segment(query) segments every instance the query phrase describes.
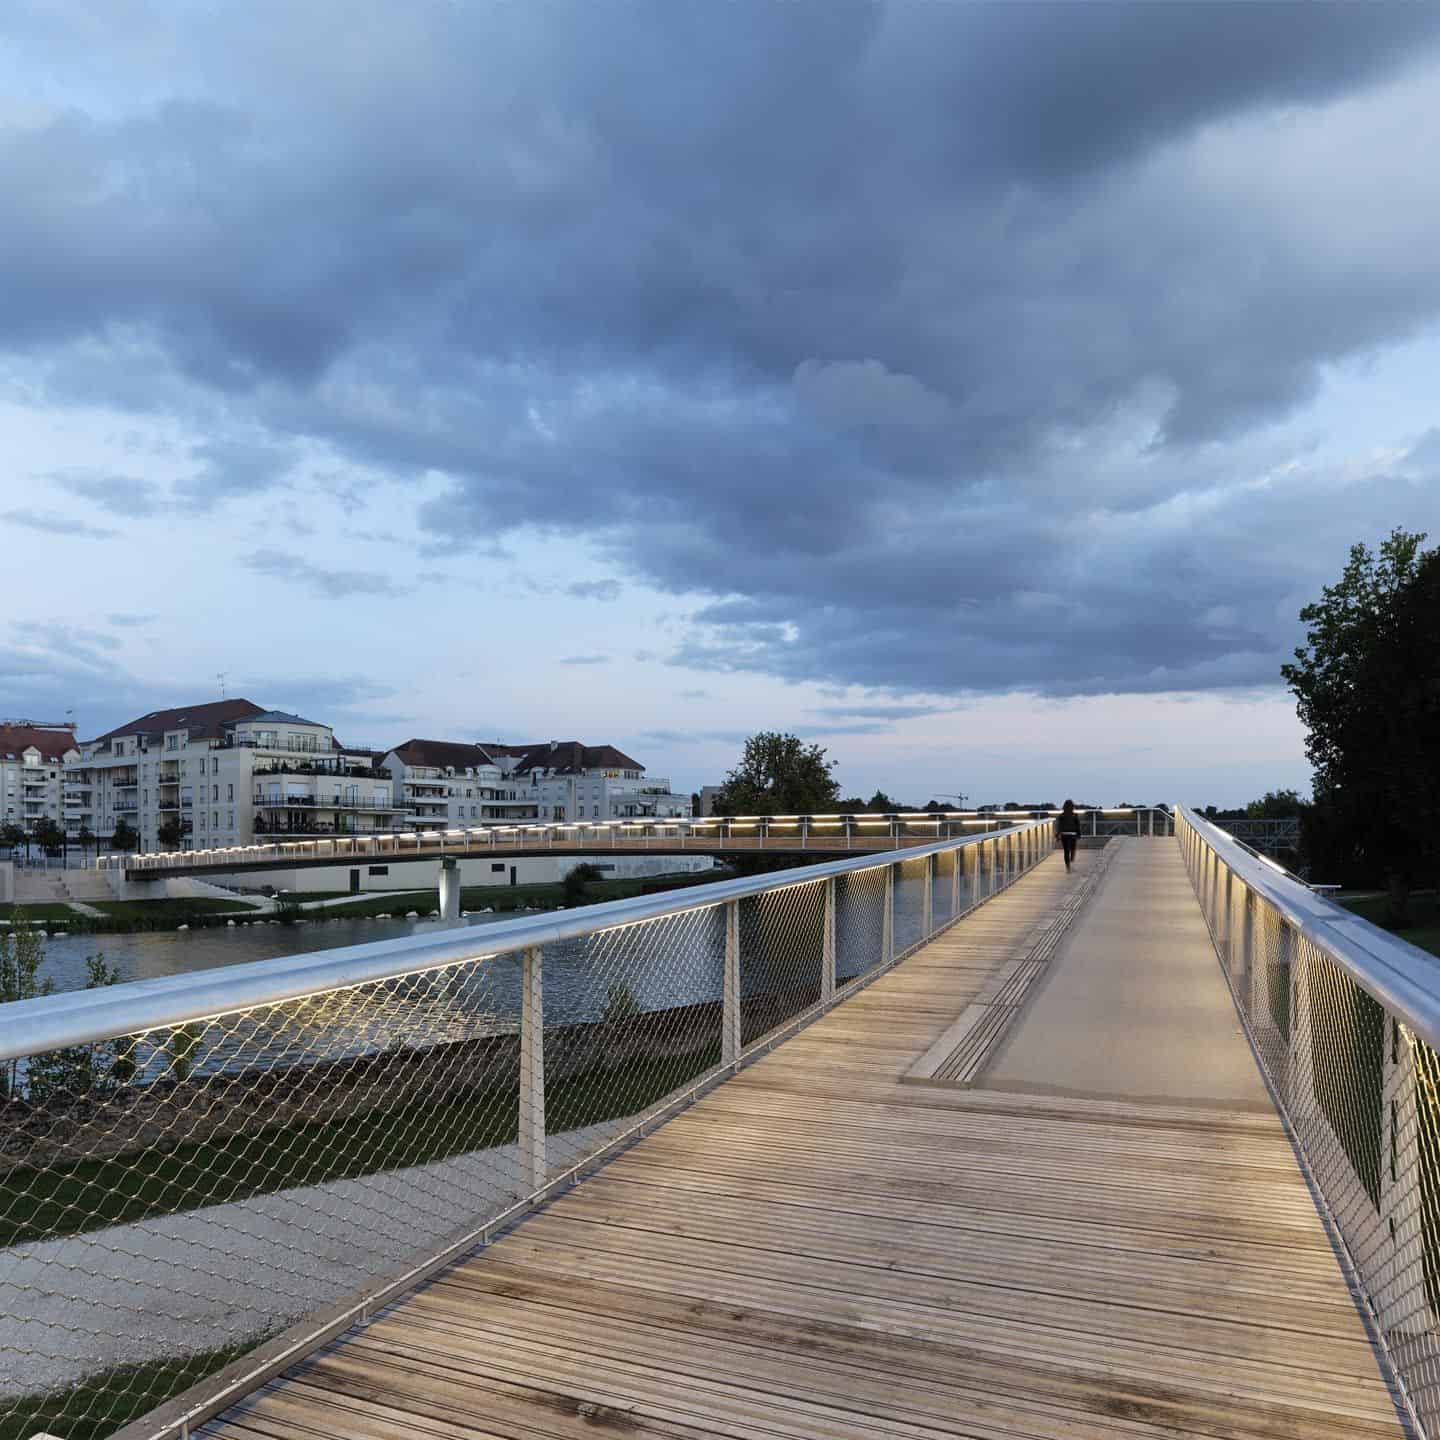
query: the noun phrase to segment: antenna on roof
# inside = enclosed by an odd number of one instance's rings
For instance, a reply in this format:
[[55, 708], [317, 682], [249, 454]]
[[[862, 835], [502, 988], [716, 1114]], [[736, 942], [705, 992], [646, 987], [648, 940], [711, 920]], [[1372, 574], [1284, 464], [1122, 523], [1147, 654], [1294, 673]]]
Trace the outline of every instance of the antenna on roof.
[[217, 678], [219, 686], [220, 696], [223, 701], [226, 697], [226, 672], [217, 672]]

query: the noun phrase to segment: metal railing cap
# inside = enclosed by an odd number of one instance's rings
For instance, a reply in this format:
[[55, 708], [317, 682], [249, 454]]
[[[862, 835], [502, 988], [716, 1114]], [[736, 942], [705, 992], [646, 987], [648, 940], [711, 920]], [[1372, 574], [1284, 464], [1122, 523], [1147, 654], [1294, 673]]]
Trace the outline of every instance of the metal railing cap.
[[1050, 824], [1040, 820], [995, 834], [968, 836], [785, 870], [475, 927], [456, 928], [128, 983], [95, 990], [77, 990], [0, 1005], [0, 1061], [167, 1027], [229, 1013], [559, 942], [765, 893], [990, 842]]
[[1181, 805], [1176, 810], [1245, 885], [1271, 903], [1295, 930], [1327, 954], [1365, 990], [1430, 1045], [1440, 1048], [1440, 961], [1430, 953], [1382, 929], [1309, 889], [1304, 883], [1258, 859], [1227, 832]]

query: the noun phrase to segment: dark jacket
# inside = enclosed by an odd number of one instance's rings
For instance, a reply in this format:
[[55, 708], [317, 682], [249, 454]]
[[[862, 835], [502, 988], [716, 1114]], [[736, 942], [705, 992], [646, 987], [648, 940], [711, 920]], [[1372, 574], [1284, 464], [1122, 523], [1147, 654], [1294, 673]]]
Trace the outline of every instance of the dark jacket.
[[1056, 832], [1057, 836], [1068, 834], [1079, 836], [1081, 830], [1079, 814], [1075, 811], [1062, 813], [1056, 820]]

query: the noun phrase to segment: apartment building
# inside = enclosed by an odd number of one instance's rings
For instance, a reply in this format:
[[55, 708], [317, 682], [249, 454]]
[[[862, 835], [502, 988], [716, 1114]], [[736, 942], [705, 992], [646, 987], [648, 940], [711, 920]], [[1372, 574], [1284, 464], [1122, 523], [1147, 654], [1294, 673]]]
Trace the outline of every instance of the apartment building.
[[[30, 832], [41, 818], [66, 826], [69, 798], [65, 781], [66, 756], [77, 753], [74, 724], [50, 724], [22, 719], [0, 720], [0, 825], [17, 825]], [[77, 796], [77, 830], [80, 815]]]
[[532, 747], [515, 761], [514, 775], [528, 777], [541, 821], [604, 821], [634, 818], [672, 818], [690, 815], [690, 798], [671, 794], [669, 779], [646, 776], [644, 765], [610, 745], [589, 746], [577, 741], [552, 741]]
[[87, 796], [90, 829], [108, 839], [122, 818], [138, 832], [141, 849], [212, 848], [264, 840], [393, 829], [398, 815], [388, 772], [378, 767], [373, 752], [346, 750], [329, 726], [286, 712], [267, 709], [243, 698], [152, 712], [80, 745], [65, 773], [69, 792]]
[[[468, 743], [411, 738], [387, 753], [380, 762], [392, 778], [394, 800], [408, 827], [423, 832], [488, 824], [534, 820], [538, 815], [529, 781], [511, 777], [513, 755], [493, 755], [489, 747]], [[495, 747], [502, 751], [516, 750], [520, 747]]]

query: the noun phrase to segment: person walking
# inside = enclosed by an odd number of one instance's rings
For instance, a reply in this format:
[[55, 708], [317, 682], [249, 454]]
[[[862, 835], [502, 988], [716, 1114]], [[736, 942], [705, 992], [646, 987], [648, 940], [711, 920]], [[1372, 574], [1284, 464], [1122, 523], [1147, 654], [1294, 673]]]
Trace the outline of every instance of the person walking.
[[1065, 867], [1068, 873], [1072, 868], [1080, 831], [1080, 822], [1073, 800], [1066, 799], [1056, 823], [1056, 830], [1062, 845]]

